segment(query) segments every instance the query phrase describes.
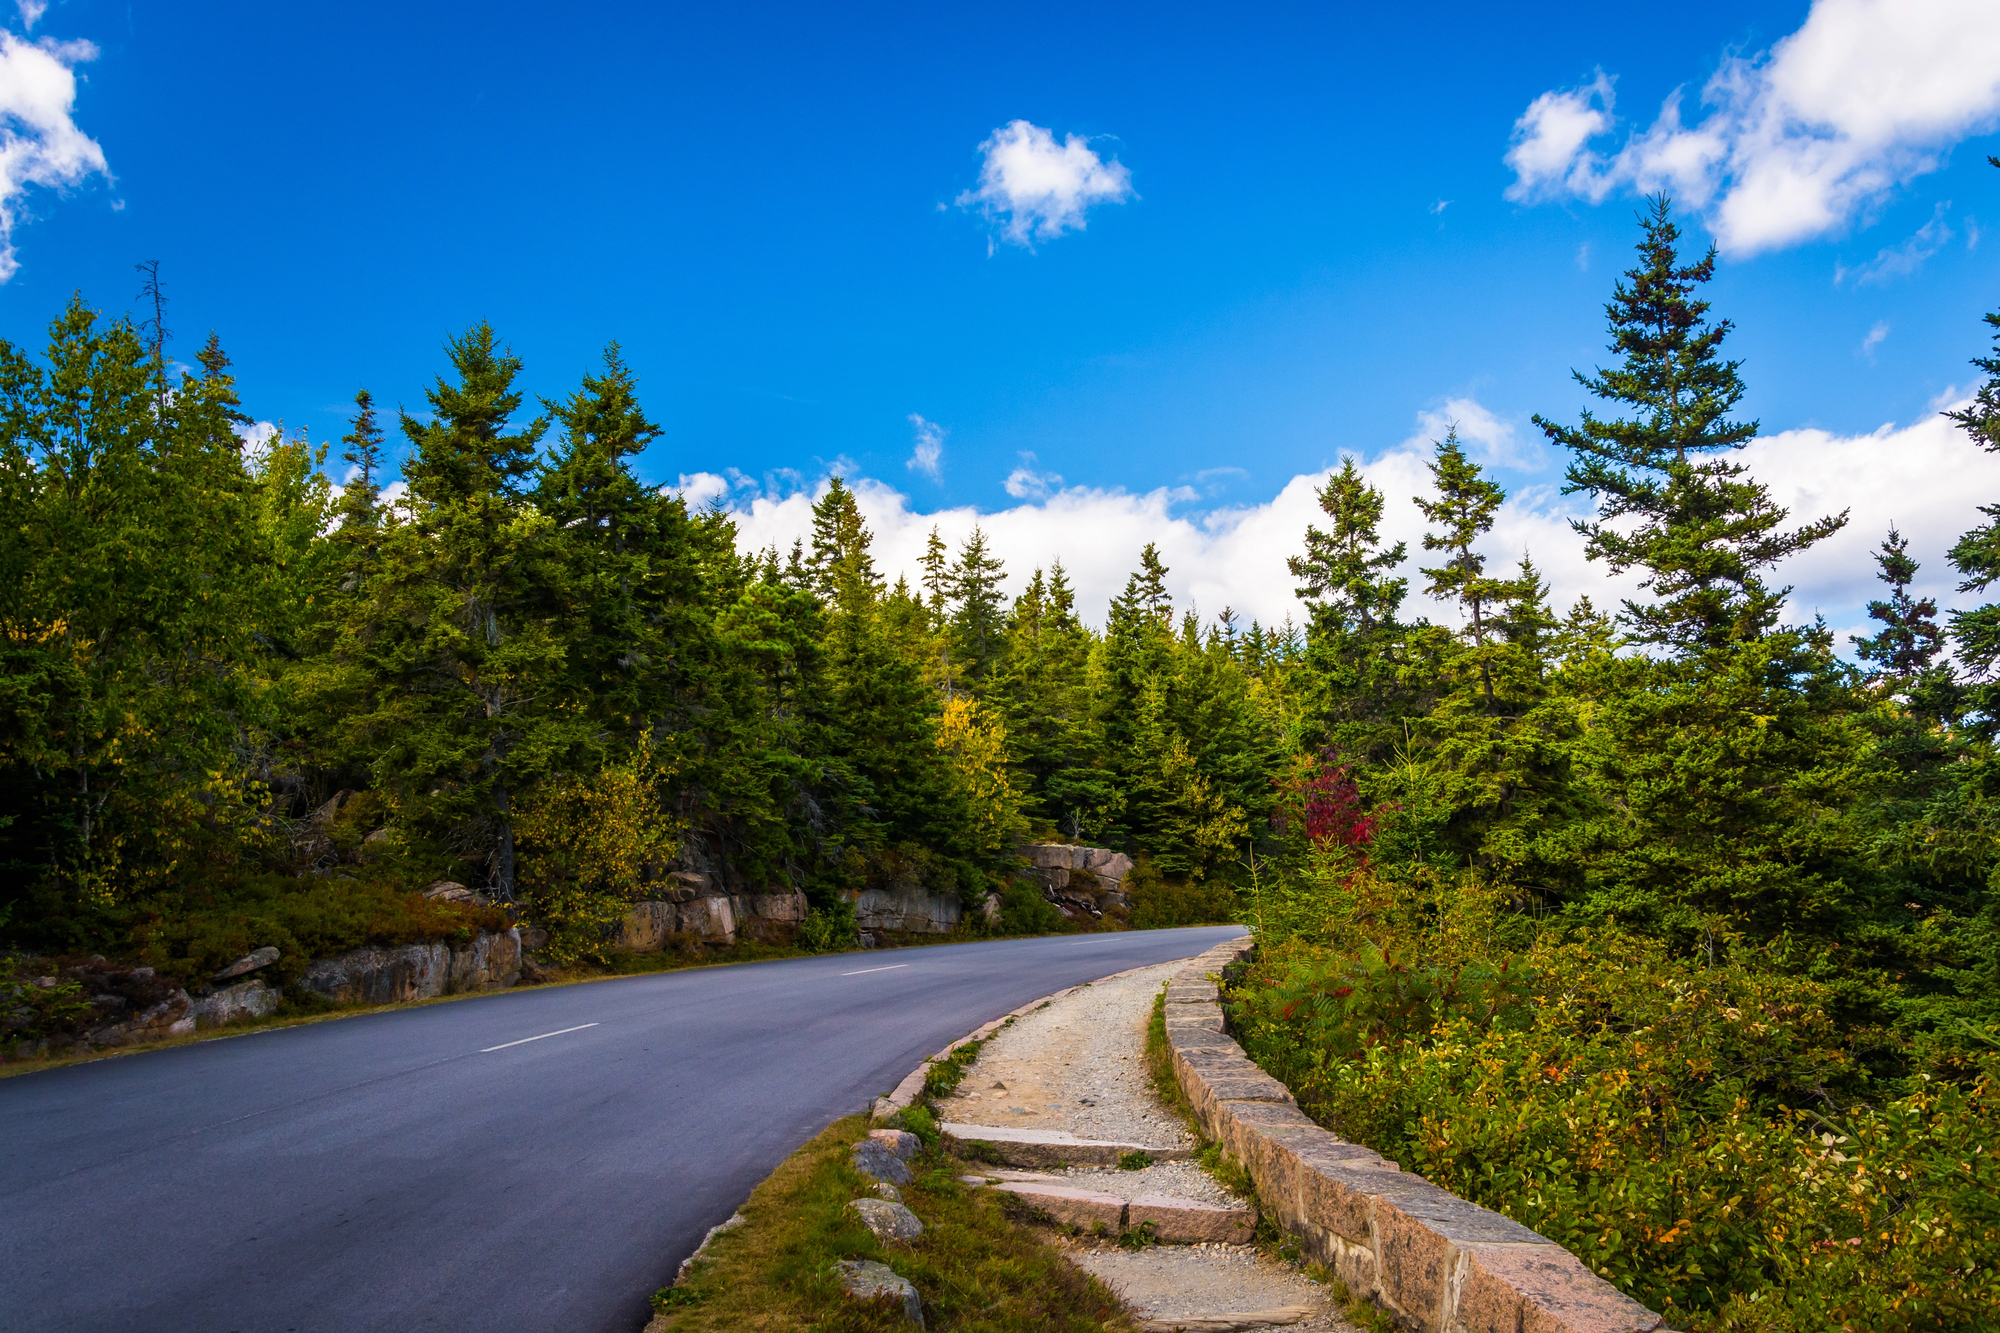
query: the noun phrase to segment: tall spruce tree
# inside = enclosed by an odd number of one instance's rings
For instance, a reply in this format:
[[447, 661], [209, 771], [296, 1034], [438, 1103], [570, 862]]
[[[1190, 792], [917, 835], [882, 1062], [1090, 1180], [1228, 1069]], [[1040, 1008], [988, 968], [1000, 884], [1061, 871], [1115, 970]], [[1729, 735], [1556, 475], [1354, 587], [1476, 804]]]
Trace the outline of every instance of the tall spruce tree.
[[1485, 573], [1485, 557], [1475, 547], [1490, 529], [1506, 493], [1466, 456], [1453, 428], [1437, 443], [1430, 468], [1438, 493], [1435, 501], [1416, 496], [1414, 502], [1429, 521], [1443, 526], [1441, 531], [1425, 533], [1423, 549], [1447, 554], [1441, 566], [1420, 568], [1430, 580], [1424, 590], [1427, 595], [1457, 602], [1466, 615], [1465, 635], [1485, 706], [1490, 713], [1496, 706], [1490, 645], [1493, 613], [1514, 591], [1508, 580], [1492, 578]]
[[402, 412], [401, 426], [414, 451], [404, 471], [410, 486], [411, 521], [392, 528], [355, 637], [365, 655], [371, 698], [357, 725], [372, 753], [376, 777], [414, 824], [457, 855], [485, 868], [493, 892], [511, 903], [518, 892], [513, 807], [538, 779], [571, 763], [594, 731], [566, 686], [563, 576], [554, 523], [525, 502], [521, 484], [534, 472], [545, 420], [512, 426], [524, 398], [514, 385], [522, 364], [483, 322], [445, 344], [455, 377], [439, 377], [427, 393], [428, 419]]
[[1920, 566], [1908, 553], [1908, 542], [1893, 525], [1875, 557], [1880, 571], [1879, 578], [1891, 588], [1889, 599], [1871, 601], [1867, 608], [1869, 616], [1884, 627], [1872, 637], [1850, 636], [1860, 659], [1877, 664], [1879, 676], [1893, 692], [1904, 692], [1912, 682], [1930, 672], [1943, 646], [1943, 632], [1936, 622], [1937, 605], [1934, 598], [1915, 599], [1908, 592]]
[[1626, 617], [1638, 641], [1690, 652], [1757, 637], [1773, 626], [1788, 590], [1767, 587], [1758, 573], [1842, 528], [1846, 512], [1784, 532], [1786, 514], [1729, 454], [1756, 436], [1758, 424], [1728, 419], [1744, 393], [1738, 362], [1719, 359], [1720, 348], [1733, 324], [1708, 321], [1709, 303], [1694, 295], [1714, 274], [1714, 248], [1693, 264], [1681, 264], [1670, 201], [1659, 195], [1643, 217], [1638, 263], [1623, 275], [1606, 310], [1619, 367], [1573, 377], [1594, 395], [1632, 413], [1609, 421], [1585, 409], [1576, 428], [1533, 417], [1548, 438], [1572, 452], [1565, 493], [1588, 493], [1599, 501], [1596, 520], [1573, 520], [1591, 559], [1602, 559], [1614, 573], [1642, 567], [1654, 604], [1626, 603]]
[[952, 604], [950, 632], [962, 680], [976, 693], [983, 693], [994, 675], [996, 663], [1005, 648], [1005, 604], [1001, 590], [1005, 576], [1003, 563], [991, 553], [983, 530], [976, 525], [964, 542], [949, 574]]
[[[1988, 602], [1977, 607], [1949, 612], [1950, 633], [1959, 659], [1974, 680], [1967, 691], [1969, 702], [1981, 715], [1985, 731], [2000, 730], [2000, 605]], [[1983, 317], [1994, 331], [1992, 354], [1972, 360], [1988, 376], [1967, 407], [1946, 415], [1987, 452], [2000, 452], [2000, 311]], [[2000, 576], [2000, 503], [1979, 506], [1990, 521], [1963, 534], [1948, 555], [1951, 564], [1964, 576], [1958, 590], [1984, 594]]]
[[1295, 592], [1310, 610], [1305, 653], [1309, 694], [1303, 706], [1318, 745], [1331, 743], [1352, 758], [1383, 758], [1401, 731], [1400, 722], [1415, 702], [1402, 680], [1401, 643], [1406, 631], [1399, 618], [1408, 580], [1392, 573], [1408, 554], [1405, 542], [1383, 548], [1380, 531], [1386, 497], [1363, 477], [1353, 458], [1348, 456], [1317, 494], [1321, 511], [1331, 522], [1330, 532], [1308, 525], [1303, 555], [1288, 558], [1288, 569], [1299, 582]]

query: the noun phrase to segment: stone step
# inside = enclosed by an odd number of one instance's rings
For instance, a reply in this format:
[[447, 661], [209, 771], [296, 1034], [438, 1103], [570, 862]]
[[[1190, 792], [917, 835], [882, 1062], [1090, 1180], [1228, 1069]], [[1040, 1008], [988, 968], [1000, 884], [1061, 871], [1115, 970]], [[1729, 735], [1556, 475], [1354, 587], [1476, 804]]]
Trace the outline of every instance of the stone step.
[[989, 1144], [1005, 1165], [1026, 1168], [1073, 1166], [1119, 1166], [1121, 1157], [1140, 1151], [1157, 1161], [1186, 1160], [1192, 1156], [1191, 1149], [1087, 1139], [1062, 1131], [979, 1125], [946, 1121], [939, 1125], [945, 1135], [959, 1144], [978, 1142]]
[[1138, 1327], [1146, 1333], [1234, 1333], [1238, 1330], [1249, 1330], [1300, 1323], [1314, 1313], [1313, 1308], [1302, 1306], [1287, 1306], [1270, 1309], [1201, 1315], [1181, 1315], [1159, 1319], [1141, 1319]]
[[1010, 1173], [1010, 1180], [968, 1175], [960, 1178], [967, 1183], [986, 1186], [1016, 1195], [1061, 1223], [1091, 1231], [1101, 1225], [1112, 1234], [1151, 1223], [1155, 1240], [1172, 1244], [1220, 1243], [1247, 1244], [1254, 1236], [1258, 1217], [1254, 1209], [1179, 1198], [1158, 1193], [1145, 1193], [1129, 1200], [1119, 1195], [1053, 1183], [1054, 1178], [1022, 1179], [1030, 1173]]

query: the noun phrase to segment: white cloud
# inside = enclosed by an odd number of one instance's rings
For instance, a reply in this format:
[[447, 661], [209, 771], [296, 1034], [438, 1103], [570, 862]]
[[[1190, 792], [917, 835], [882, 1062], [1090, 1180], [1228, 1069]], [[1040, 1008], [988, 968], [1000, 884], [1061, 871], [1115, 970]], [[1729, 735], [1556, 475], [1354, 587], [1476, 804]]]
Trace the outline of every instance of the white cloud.
[[[1296, 475], [1268, 502], [1195, 511], [1196, 491], [1182, 486], [1136, 494], [1117, 489], [1053, 485], [1008, 509], [985, 514], [969, 505], [922, 513], [896, 488], [866, 477], [851, 483], [875, 537], [876, 561], [892, 581], [899, 574], [914, 578], [932, 525], [956, 546], [978, 524], [1007, 565], [1009, 593], [1017, 592], [1031, 571], [1060, 557], [1078, 591], [1079, 612], [1098, 625], [1149, 541], [1159, 544], [1177, 606], [1197, 605], [1206, 617], [1228, 606], [1267, 625], [1304, 618], [1285, 559], [1299, 550], [1307, 524], [1324, 524], [1315, 496], [1328, 471]], [[1913, 424], [1850, 437], [1805, 428], [1758, 439], [1738, 456], [1798, 523], [1851, 508], [1848, 527], [1777, 570], [1772, 581], [1796, 586], [1787, 615], [1802, 621], [1823, 610], [1837, 627], [1863, 623], [1865, 603], [1882, 593], [1871, 554], [1893, 521], [1923, 566], [1915, 589], [1947, 606], [1967, 604], [1943, 555], [1962, 533], [1982, 520], [1977, 503], [2000, 492], [2000, 458], [1980, 451], [1953, 424], [1934, 414]], [[1554, 482], [1519, 487], [1504, 505], [1484, 547], [1495, 569], [1511, 569], [1525, 551], [1533, 555], [1559, 612], [1587, 593], [1601, 610], [1615, 611], [1623, 598], [1639, 596], [1637, 573], [1614, 578], [1584, 557], [1582, 540], [1568, 522], [1589, 512], [1588, 497], [1563, 497]], [[1363, 464], [1364, 474], [1387, 496], [1382, 537], [1409, 544], [1410, 612], [1452, 624], [1454, 612], [1421, 596], [1424, 521], [1412, 497], [1430, 494], [1431, 413], [1424, 413], [1411, 437]], [[767, 492], [748, 478], [702, 473], [681, 477], [679, 491], [692, 500], [729, 496], [743, 550], [785, 549], [811, 529], [811, 504], [824, 489]], [[1470, 421], [1469, 399], [1448, 403]]]
[[1859, 348], [1859, 353], [1873, 363], [1875, 350], [1886, 338], [1891, 330], [1885, 321], [1877, 321], [1864, 337]]
[[1004, 487], [1009, 495], [1019, 499], [1042, 499], [1052, 492], [1062, 489], [1062, 475], [1049, 471], [1041, 471], [1036, 468], [1037, 457], [1033, 452], [1022, 451], [1019, 455], [1020, 463], [1005, 480]]
[[1885, 282], [1894, 277], [1906, 276], [1918, 270], [1926, 260], [1954, 237], [1955, 233], [1946, 223], [1944, 216], [1950, 206], [1948, 201], [1935, 206], [1931, 219], [1900, 245], [1881, 249], [1872, 260], [1851, 268], [1836, 263], [1835, 280], [1837, 285], [1852, 276], [1858, 285]]
[[[62, 189], [79, 183], [94, 173], [110, 175], [101, 147], [77, 127], [71, 117], [77, 85], [72, 66], [96, 58], [98, 48], [86, 41], [57, 42], [47, 38], [35, 44], [0, 29], [0, 283], [10, 278], [19, 269], [11, 237], [16, 224], [23, 220], [18, 200], [30, 185]], [[22, 5], [23, 17], [28, 18], [28, 5]]]
[[908, 418], [915, 429], [914, 452], [906, 464], [907, 468], [921, 472], [935, 482], [941, 481], [941, 456], [946, 429], [913, 412]]
[[1591, 146], [1614, 127], [1612, 83], [1601, 71], [1587, 87], [1543, 93], [1519, 118], [1506, 162], [1517, 174], [1505, 197], [1522, 202], [1573, 195], [1597, 203], [1616, 190], [1669, 191], [1703, 213], [1723, 250], [1739, 256], [1788, 245], [1836, 230], [1881, 203], [1893, 189], [1937, 167], [1943, 149], [2000, 121], [2000, 7], [1987, 0], [1816, 0], [1801, 28], [1758, 56], [1728, 56], [1700, 94], [1708, 114], [1693, 126], [1682, 123], [1682, 89], [1669, 94], [1653, 124], [1610, 156]]
[[31, 30], [44, 14], [48, 7], [47, 0], [17, 0], [17, 8], [23, 21], [23, 30]]
[[1053, 240], [1069, 230], [1084, 230], [1086, 210], [1094, 204], [1123, 202], [1133, 196], [1128, 169], [1115, 160], [1103, 162], [1084, 137], [1072, 134], [1059, 146], [1050, 131], [1020, 118], [997, 130], [980, 146], [985, 157], [977, 189], [963, 191], [955, 201], [960, 207], [979, 210], [998, 229], [1001, 239], [1030, 248], [1035, 240]]
[[1526, 469], [1540, 468], [1547, 455], [1538, 440], [1524, 444], [1517, 439], [1514, 424], [1502, 419], [1471, 397], [1449, 397], [1439, 407], [1420, 410], [1413, 433], [1398, 447], [1421, 452], [1428, 458], [1433, 443], [1455, 428], [1469, 455], [1483, 464]]
[[1443, 214], [1450, 204], [1455, 201], [1443, 199], [1439, 199], [1430, 209], [1429, 212], [1434, 215], [1439, 215]]

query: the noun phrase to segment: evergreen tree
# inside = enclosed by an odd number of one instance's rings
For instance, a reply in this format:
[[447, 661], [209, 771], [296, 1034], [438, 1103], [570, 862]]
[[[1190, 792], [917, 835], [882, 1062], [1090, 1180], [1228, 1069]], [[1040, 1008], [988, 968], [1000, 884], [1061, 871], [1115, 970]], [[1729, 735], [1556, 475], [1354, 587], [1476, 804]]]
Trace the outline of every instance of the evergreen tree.
[[1890, 599], [1870, 601], [1867, 608], [1869, 616], [1883, 625], [1883, 629], [1872, 637], [1850, 636], [1860, 659], [1879, 664], [1879, 676], [1896, 692], [1904, 692], [1912, 682], [1930, 672], [1942, 647], [1943, 633], [1935, 619], [1937, 609], [1935, 598], [1913, 599], [1908, 591], [1920, 565], [1907, 553], [1907, 542], [1893, 525], [1875, 557], [1880, 570], [1879, 578], [1891, 587]]
[[1787, 513], [1727, 455], [1755, 437], [1758, 424], [1728, 419], [1743, 394], [1738, 362], [1718, 359], [1731, 321], [1708, 322], [1709, 303], [1693, 295], [1714, 276], [1714, 248], [1692, 265], [1679, 264], [1679, 232], [1663, 195], [1643, 218], [1638, 262], [1616, 286], [1606, 310], [1620, 367], [1574, 378], [1594, 395], [1632, 410], [1630, 417], [1604, 421], [1586, 409], [1574, 429], [1534, 416], [1548, 438], [1573, 452], [1564, 493], [1589, 493], [1599, 500], [1597, 521], [1574, 520], [1591, 559], [1603, 559], [1613, 572], [1645, 568], [1643, 584], [1660, 600], [1650, 606], [1627, 601], [1625, 613], [1638, 641], [1690, 652], [1757, 637], [1773, 626], [1788, 589], [1769, 589], [1757, 573], [1842, 528], [1846, 513], [1783, 532]]
[[349, 433], [342, 437], [342, 458], [350, 470], [336, 505], [339, 526], [335, 536], [347, 552], [343, 573], [348, 583], [344, 591], [353, 592], [372, 567], [384, 518], [380, 478], [384, 438], [375, 414], [372, 396], [366, 388], [357, 391]]
[[1308, 526], [1304, 554], [1287, 560], [1291, 572], [1300, 582], [1295, 592], [1310, 608], [1305, 654], [1309, 695], [1304, 708], [1319, 745], [1332, 744], [1351, 759], [1383, 759], [1401, 734], [1400, 720], [1415, 706], [1415, 697], [1403, 681], [1405, 628], [1398, 619], [1408, 580], [1390, 574], [1408, 554], [1404, 542], [1383, 549], [1379, 529], [1384, 510], [1383, 492], [1367, 483], [1350, 456], [1318, 492], [1319, 507], [1331, 521], [1331, 532]]
[[1408, 582], [1388, 575], [1408, 554], [1404, 542], [1381, 550], [1379, 531], [1385, 497], [1364, 480], [1352, 457], [1344, 457], [1342, 466], [1317, 493], [1319, 507], [1332, 522], [1331, 533], [1309, 525], [1305, 537], [1305, 554], [1287, 558], [1291, 574], [1301, 582], [1296, 595], [1311, 608], [1313, 629], [1320, 634], [1345, 636], [1364, 642], [1394, 623]]
[[1443, 530], [1424, 535], [1424, 550], [1447, 553], [1442, 566], [1421, 568], [1429, 580], [1425, 594], [1458, 602], [1467, 617], [1465, 632], [1487, 712], [1495, 709], [1492, 661], [1488, 641], [1492, 611], [1514, 592], [1509, 582], [1485, 575], [1485, 557], [1476, 550], [1476, 543], [1488, 532], [1506, 496], [1502, 488], [1485, 478], [1480, 467], [1466, 457], [1453, 428], [1436, 445], [1430, 468], [1439, 493], [1435, 501], [1415, 496], [1415, 503], [1429, 521], [1443, 525]]
[[370, 705], [354, 722], [361, 741], [372, 753], [377, 780], [418, 828], [486, 870], [495, 895], [514, 902], [517, 889], [514, 806], [539, 779], [573, 763], [594, 730], [566, 690], [563, 574], [553, 522], [524, 502], [520, 484], [533, 472], [545, 420], [509, 429], [523, 397], [513, 386], [522, 365], [483, 322], [445, 345], [456, 379], [438, 378], [426, 395], [432, 411], [428, 422], [403, 412], [401, 425], [414, 450], [407, 468], [412, 521], [393, 527], [354, 637], [369, 677]]
[[[1974, 680], [1966, 695], [1983, 718], [1986, 731], [1994, 730], [2000, 710], [2000, 605], [1990, 603], [1949, 613], [1950, 632], [1959, 659]], [[1969, 406], [1947, 416], [1967, 432], [1982, 449], [2000, 453], [2000, 313], [1990, 313], [1983, 318], [1995, 330], [1993, 354], [1973, 361], [1988, 377]], [[1947, 558], [1964, 577], [1958, 590], [1983, 593], [2000, 577], [2000, 504], [1979, 506], [1990, 521], [1962, 535]]]
[[963, 680], [976, 693], [981, 693], [994, 673], [996, 660], [1004, 649], [1004, 603], [1001, 586], [1004, 581], [1004, 565], [989, 552], [983, 530], [975, 524], [950, 572], [951, 610], [950, 633]]

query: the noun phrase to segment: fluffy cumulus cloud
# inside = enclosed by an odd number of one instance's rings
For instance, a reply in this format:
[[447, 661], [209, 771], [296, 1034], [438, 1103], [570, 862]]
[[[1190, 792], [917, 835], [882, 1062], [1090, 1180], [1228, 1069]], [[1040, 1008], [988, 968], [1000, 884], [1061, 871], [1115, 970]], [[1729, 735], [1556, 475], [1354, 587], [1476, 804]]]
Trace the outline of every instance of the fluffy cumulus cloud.
[[1615, 152], [1597, 147], [1616, 127], [1613, 81], [1601, 72], [1588, 85], [1542, 93], [1518, 120], [1506, 160], [1517, 176], [1505, 195], [1516, 202], [1575, 196], [1597, 203], [1617, 190], [1667, 191], [1702, 211], [1724, 251], [1741, 255], [1789, 245], [1839, 229], [1909, 180], [1936, 168], [1948, 146], [2000, 123], [2000, 6], [1989, 0], [1816, 0], [1801, 28], [1761, 54], [1728, 57], [1700, 92], [1701, 115], [1684, 115], [1684, 89], [1672, 92], [1649, 127], [1631, 134]]
[[1097, 204], [1123, 202], [1133, 196], [1129, 172], [1120, 162], [1102, 160], [1084, 137], [1071, 134], [1059, 145], [1050, 130], [1017, 119], [996, 131], [980, 146], [984, 159], [978, 186], [961, 193], [955, 201], [960, 207], [981, 212], [1004, 241], [1027, 247], [1086, 227], [1086, 210]]
[[[978, 524], [1007, 567], [1009, 592], [1017, 592], [1031, 571], [1059, 559], [1068, 570], [1084, 617], [1101, 626], [1108, 602], [1121, 591], [1146, 542], [1158, 543], [1177, 604], [1210, 618], [1225, 607], [1270, 625], [1303, 618], [1286, 563], [1309, 524], [1325, 524], [1316, 500], [1327, 471], [1296, 475], [1265, 503], [1199, 509], [1200, 493], [1185, 486], [1135, 493], [1115, 488], [1066, 486], [1027, 459], [1023, 469], [1043, 482], [1014, 492], [1023, 503], [992, 513], [965, 506], [925, 512], [893, 486], [863, 477], [853, 487], [875, 537], [876, 563], [890, 577], [915, 577], [932, 526], [955, 546]], [[1864, 604], [1881, 593], [1871, 553], [1894, 522], [1923, 566], [1917, 587], [1946, 606], [1965, 604], [1943, 555], [1960, 534], [1982, 520], [1975, 502], [2000, 491], [2000, 459], [1977, 450], [1951, 423], [1934, 414], [1916, 422], [1851, 437], [1806, 428], [1758, 439], [1738, 456], [1799, 522], [1849, 509], [1849, 526], [1776, 572], [1776, 582], [1794, 586], [1788, 614], [1800, 620], [1822, 613], [1842, 636], [1868, 630]], [[1636, 573], [1614, 578], [1587, 559], [1570, 521], [1589, 512], [1583, 497], [1563, 497], [1550, 450], [1482, 425], [1483, 438], [1468, 430], [1477, 402], [1459, 398], [1438, 411], [1421, 413], [1410, 436], [1361, 465], [1370, 482], [1385, 492], [1384, 540], [1407, 543], [1412, 611], [1449, 624], [1454, 612], [1421, 596], [1424, 522], [1412, 499], [1431, 490], [1427, 461], [1444, 422], [1454, 419], [1478, 453], [1509, 449], [1513, 474], [1540, 469], [1550, 480], [1517, 484], [1483, 547], [1497, 569], [1511, 569], [1524, 554], [1531, 555], [1560, 611], [1585, 594], [1605, 611], [1641, 594]], [[792, 475], [755, 479], [734, 473], [684, 475], [677, 489], [692, 503], [722, 502], [736, 517], [742, 549], [786, 549], [811, 531], [811, 504], [825, 488]]]
[[[75, 65], [94, 59], [98, 48], [86, 41], [31, 41], [0, 29], [0, 282], [9, 279], [19, 268], [11, 235], [22, 218], [22, 197], [31, 186], [60, 189], [78, 184], [93, 174], [110, 174], [102, 148], [79, 129], [72, 118], [76, 89]], [[19, 5], [24, 21], [31, 26], [45, 6], [30, 3]]]
[[920, 472], [935, 482], [941, 480], [943, 445], [946, 429], [914, 412], [908, 418], [914, 429], [914, 444], [912, 457], [905, 463], [908, 469]]

